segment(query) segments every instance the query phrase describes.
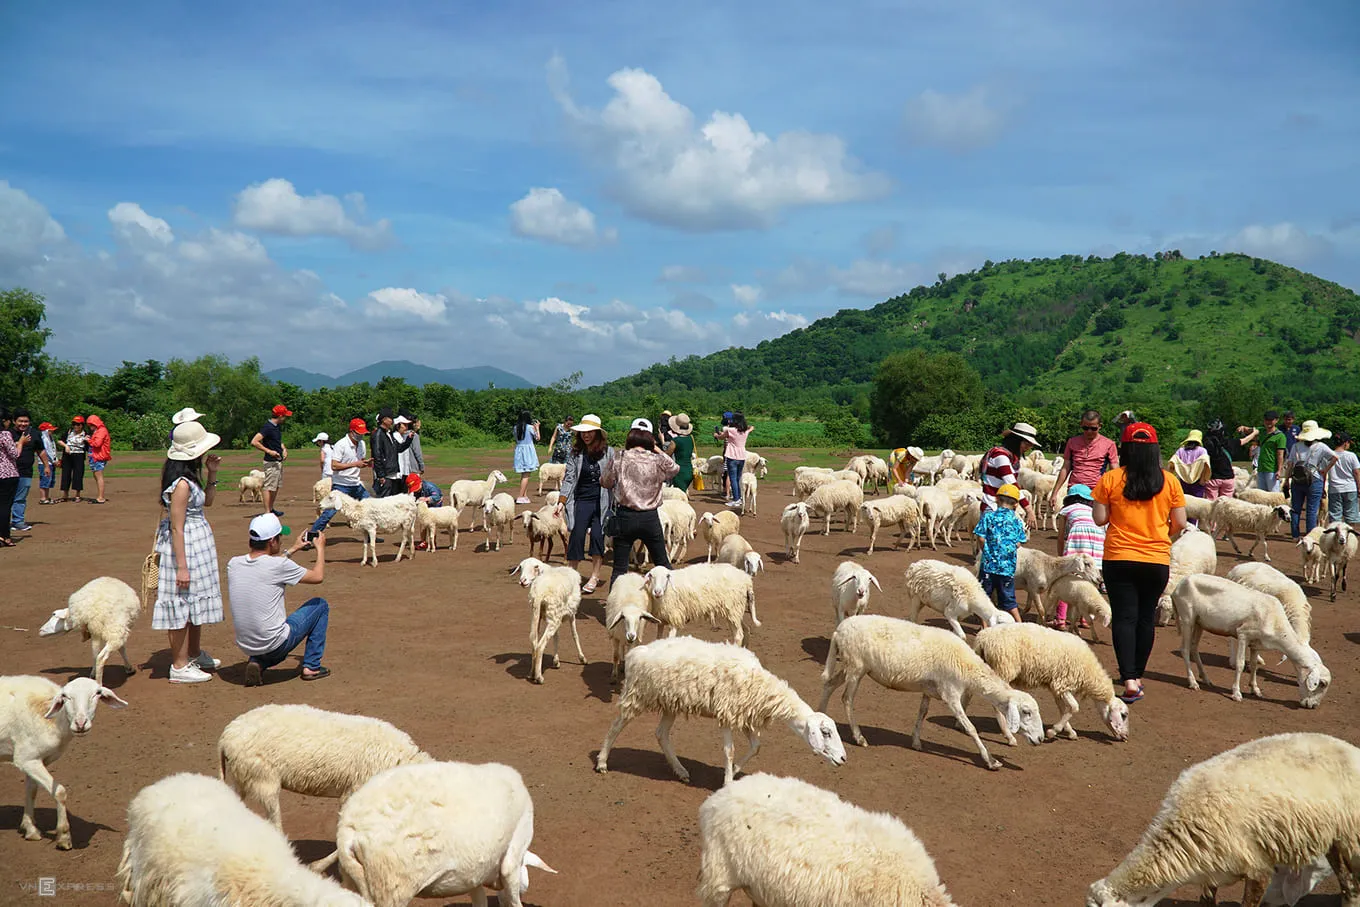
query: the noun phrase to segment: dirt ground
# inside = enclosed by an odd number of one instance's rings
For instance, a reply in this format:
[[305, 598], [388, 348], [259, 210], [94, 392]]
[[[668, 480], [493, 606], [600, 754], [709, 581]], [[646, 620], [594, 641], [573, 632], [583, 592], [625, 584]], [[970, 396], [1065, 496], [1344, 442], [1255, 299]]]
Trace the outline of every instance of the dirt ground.
[[[55, 816], [50, 798], [38, 796], [42, 842], [25, 842], [17, 833], [23, 797], [23, 776], [10, 768], [0, 774], [0, 904], [45, 904], [35, 890], [39, 876], [56, 878], [58, 903], [110, 904], [130, 798], [142, 787], [176, 771], [216, 774], [215, 743], [227, 721], [259, 704], [290, 701], [390, 720], [440, 759], [506, 762], [521, 771], [536, 803], [534, 850], [560, 873], [532, 872], [528, 902], [539, 905], [693, 905], [699, 858], [697, 808], [722, 782], [720, 733], [711, 720], [679, 722], [673, 740], [694, 781], [687, 786], [671, 776], [645, 716], [624, 730], [605, 776], [592, 772], [593, 758], [615, 713], [601, 591], [583, 602], [579, 629], [589, 665], [568, 658], [537, 687], [528, 682], [527, 597], [506, 571], [528, 553], [523, 535], [499, 553], [480, 551], [481, 534], [462, 534], [459, 548], [393, 564], [394, 539], [387, 539], [378, 568], [359, 567], [360, 543], [347, 526], [331, 532], [327, 579], [317, 591], [332, 604], [326, 663], [335, 673], [317, 684], [297, 680], [298, 656], [268, 674], [264, 688], [243, 687], [244, 663], [227, 622], [204, 628], [204, 646], [224, 661], [217, 680], [196, 686], [169, 685], [167, 641], [144, 612], [127, 647], [140, 671], [128, 679], [114, 658], [104, 680], [131, 704], [123, 712], [100, 707], [92, 734], [73, 742], [53, 773], [68, 788], [75, 851], [58, 852], [50, 838]], [[1333, 602], [1313, 588], [1314, 644], [1334, 674], [1334, 689], [1318, 711], [1298, 707], [1293, 673], [1263, 672], [1264, 700], [1229, 701], [1225, 641], [1205, 638], [1210, 687], [1194, 693], [1186, 685], [1174, 630], [1159, 630], [1145, 700], [1133, 705], [1131, 740], [1115, 743], [1087, 705], [1075, 721], [1082, 739], [1008, 749], [992, 717], [975, 702], [971, 713], [990, 751], [1006, 764], [997, 774], [982, 769], [966, 736], [936, 707], [924, 731], [922, 753], [908, 745], [919, 698], [865, 683], [856, 702], [870, 747], [849, 746], [846, 765], [829, 767], [784, 728], [772, 728], [751, 770], [798, 776], [863, 807], [895, 813], [921, 838], [959, 905], [1073, 905], [1131, 849], [1179, 771], [1222, 750], [1271, 732], [1318, 731], [1357, 741], [1354, 683], [1360, 669], [1359, 588]], [[36, 630], [73, 590], [98, 575], [115, 575], [136, 586], [157, 518], [155, 463], [124, 453], [109, 468], [109, 505], [65, 505], [28, 508], [34, 530], [0, 559], [0, 669], [6, 674], [41, 674], [61, 684], [90, 666], [90, 650], [76, 635], [39, 640]], [[756, 582], [761, 627], [751, 643], [763, 662], [816, 706], [830, 626], [829, 577], [840, 559], [864, 557], [867, 534], [807, 535], [800, 565], [785, 564], [778, 514], [791, 499], [787, 483], [762, 482], [758, 515], [743, 518], [743, 532], [764, 555], [769, 571]], [[304, 860], [318, 859], [333, 847], [336, 802], [283, 794], [284, 828]], [[898, 586], [906, 564], [929, 555], [961, 563], [963, 548], [941, 553], [881, 550], [866, 561], [885, 587], [870, 603], [874, 612], [903, 616]], [[210, 511], [222, 564], [245, 549], [246, 524], [259, 505], [238, 504], [230, 491]], [[296, 532], [311, 520], [312, 458], [287, 470], [281, 505]], [[1298, 549], [1278, 538], [1269, 546], [1277, 567], [1300, 579]], [[1335, 879], [1329, 879], [1304, 905], [1338, 904]], [[476, 470], [432, 469], [441, 487]], [[1115, 665], [1106, 630], [1095, 651], [1111, 671]], [[229, 453], [231, 484], [252, 458]], [[1185, 889], [1164, 903], [1190, 907], [1199, 892]], [[694, 502], [700, 513], [721, 507], [715, 497], [701, 493]], [[472, 461], [507, 468], [505, 453], [488, 453]], [[1240, 561], [1220, 543], [1220, 575]], [[1040, 694], [1046, 722], [1057, 717], [1050, 696]], [[1053, 551], [1053, 533], [1041, 533], [1036, 544]], [[1237, 904], [1240, 887], [1222, 893], [1223, 903]], [[828, 711], [843, 720], [838, 695]], [[290, 609], [307, 596], [290, 590]]]

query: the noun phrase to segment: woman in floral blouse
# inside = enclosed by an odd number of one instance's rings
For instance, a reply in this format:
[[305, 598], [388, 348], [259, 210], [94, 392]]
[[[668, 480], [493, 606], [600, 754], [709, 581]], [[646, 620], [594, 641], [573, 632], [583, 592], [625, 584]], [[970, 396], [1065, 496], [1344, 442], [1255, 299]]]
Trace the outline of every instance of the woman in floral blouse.
[[658, 514], [664, 488], [679, 471], [678, 463], [657, 449], [653, 427], [647, 419], [639, 418], [632, 422], [623, 453], [605, 467], [600, 480], [601, 487], [613, 489], [615, 514], [619, 526], [614, 536], [614, 562], [611, 583], [628, 572], [628, 562], [634, 543], [640, 539], [646, 547], [651, 560], [656, 566], [671, 567]]

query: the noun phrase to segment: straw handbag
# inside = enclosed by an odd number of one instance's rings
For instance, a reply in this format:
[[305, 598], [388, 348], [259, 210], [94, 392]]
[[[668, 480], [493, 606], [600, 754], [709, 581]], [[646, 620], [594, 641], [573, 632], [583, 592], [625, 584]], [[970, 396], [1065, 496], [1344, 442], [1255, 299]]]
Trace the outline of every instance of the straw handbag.
[[160, 555], [156, 548], [159, 532], [159, 527], [153, 539], [152, 551], [145, 558], [142, 570], [141, 589], [141, 596], [143, 609], [148, 610], [152, 608], [157, 597], [158, 592], [160, 569]]

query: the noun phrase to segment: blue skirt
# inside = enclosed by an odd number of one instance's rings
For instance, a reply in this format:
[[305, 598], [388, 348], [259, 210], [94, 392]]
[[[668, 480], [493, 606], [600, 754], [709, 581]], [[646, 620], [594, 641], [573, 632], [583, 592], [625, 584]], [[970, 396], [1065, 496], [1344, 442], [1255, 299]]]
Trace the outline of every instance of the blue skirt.
[[531, 473], [537, 471], [540, 466], [535, 446], [532, 442], [523, 442], [517, 444], [514, 451], [514, 472], [519, 473]]

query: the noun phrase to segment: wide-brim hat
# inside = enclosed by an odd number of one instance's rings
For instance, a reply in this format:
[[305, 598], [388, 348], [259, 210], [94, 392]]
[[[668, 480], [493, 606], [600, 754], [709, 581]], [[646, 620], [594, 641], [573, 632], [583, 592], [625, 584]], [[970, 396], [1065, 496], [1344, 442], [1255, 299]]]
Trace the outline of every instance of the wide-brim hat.
[[175, 413], [172, 417], [172, 424], [177, 425], [191, 421], [196, 421], [203, 418], [203, 414], [199, 413], [192, 407], [185, 407]]
[[1182, 443], [1190, 443], [1192, 442], [1202, 444], [1203, 442], [1203, 436], [1201, 431], [1197, 429], [1193, 429], [1188, 432], [1184, 442]]
[[219, 444], [222, 439], [218, 435], [207, 431], [200, 423], [194, 421], [182, 423], [175, 427], [172, 434], [172, 442], [167, 452], [167, 459], [179, 461], [190, 461], [198, 458]]
[[576, 422], [572, 427], [572, 431], [580, 432], [589, 431], [604, 431], [600, 417], [595, 414], [591, 413], [583, 416], [580, 421]]
[[693, 430], [693, 426], [689, 416], [685, 412], [672, 416], [668, 420], [668, 424], [670, 428], [676, 435], [683, 436], [687, 436], [691, 434]]
[[1326, 439], [1332, 437], [1332, 431], [1321, 428], [1315, 420], [1305, 420], [1302, 424], [1302, 428], [1298, 436], [1298, 440], [1309, 441], [1314, 441]]
[[1022, 422], [1017, 422], [1009, 429], [1007, 433], [1016, 436], [1029, 443], [1038, 449], [1042, 449], [1037, 439], [1037, 431], [1033, 426], [1028, 423]]

